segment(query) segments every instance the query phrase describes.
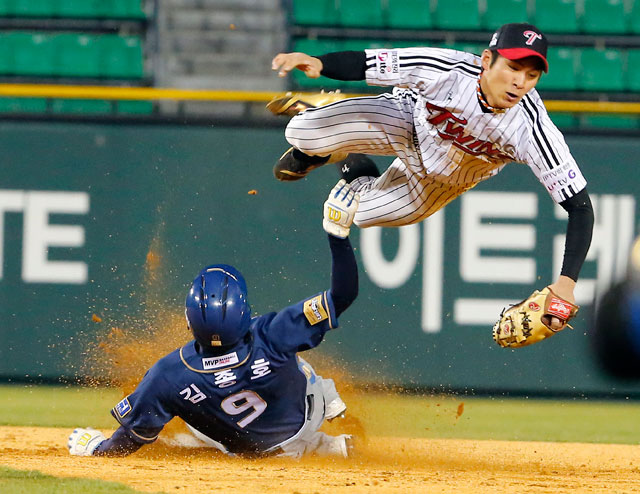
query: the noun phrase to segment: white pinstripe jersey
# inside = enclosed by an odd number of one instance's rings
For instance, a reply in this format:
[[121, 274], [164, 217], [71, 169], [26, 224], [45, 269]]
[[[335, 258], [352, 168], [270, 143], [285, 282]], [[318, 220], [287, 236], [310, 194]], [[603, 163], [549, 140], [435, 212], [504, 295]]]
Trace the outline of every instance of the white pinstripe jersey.
[[411, 166], [411, 171], [447, 186], [456, 196], [499, 172], [506, 164], [513, 161], [527, 164], [555, 201], [561, 202], [575, 195], [586, 186], [586, 182], [561, 133], [550, 119], [541, 99], [534, 88], [518, 104], [502, 113], [485, 113], [477, 100], [478, 77], [481, 71], [480, 57], [469, 53], [446, 49], [421, 47], [386, 50], [366, 50], [366, 81], [372, 85], [395, 86], [394, 93], [409, 90], [415, 102], [414, 119], [415, 137], [419, 146], [422, 163], [420, 171]]

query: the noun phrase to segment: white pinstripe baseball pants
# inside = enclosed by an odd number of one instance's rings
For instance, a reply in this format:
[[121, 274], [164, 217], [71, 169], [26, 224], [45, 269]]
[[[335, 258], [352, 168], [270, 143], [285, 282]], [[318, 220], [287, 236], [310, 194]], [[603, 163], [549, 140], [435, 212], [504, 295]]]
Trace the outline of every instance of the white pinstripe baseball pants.
[[428, 176], [422, 164], [421, 156], [414, 143], [414, 124], [413, 115], [415, 103], [411, 93], [405, 90], [395, 90], [393, 94], [346, 99], [322, 107], [309, 109], [295, 116], [286, 127], [285, 136], [290, 144], [306, 154], [324, 156], [337, 152], [357, 153], [398, 157], [379, 178], [363, 177], [355, 180], [351, 186], [361, 195], [361, 202], [354, 221], [359, 227], [380, 226], [403, 226], [421, 221], [441, 208], [460, 194], [452, 194], [448, 186]]

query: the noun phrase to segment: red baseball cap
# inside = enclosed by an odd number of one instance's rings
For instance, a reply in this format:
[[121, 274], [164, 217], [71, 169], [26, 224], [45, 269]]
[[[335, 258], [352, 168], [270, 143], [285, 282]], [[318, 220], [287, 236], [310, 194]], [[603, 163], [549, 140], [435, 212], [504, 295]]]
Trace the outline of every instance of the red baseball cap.
[[502, 56], [510, 60], [517, 60], [528, 57], [533, 56], [540, 58], [544, 63], [544, 71], [548, 73], [547, 50], [548, 44], [545, 36], [538, 28], [531, 24], [525, 23], [510, 23], [502, 26], [494, 33], [489, 44], [489, 49], [496, 50]]

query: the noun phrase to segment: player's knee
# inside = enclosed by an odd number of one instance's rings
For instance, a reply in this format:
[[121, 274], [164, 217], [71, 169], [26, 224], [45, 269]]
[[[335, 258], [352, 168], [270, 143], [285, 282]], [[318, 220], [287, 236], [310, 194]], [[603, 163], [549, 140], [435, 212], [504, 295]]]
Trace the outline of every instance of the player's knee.
[[332, 150], [322, 147], [318, 147], [321, 139], [317, 132], [312, 129], [305, 129], [301, 119], [302, 115], [297, 115], [290, 121], [285, 130], [285, 137], [289, 144], [307, 155], [325, 156], [331, 154]]
[[303, 147], [305, 147], [304, 142], [302, 138], [302, 134], [304, 131], [300, 129], [300, 127], [296, 125], [297, 117], [293, 117], [287, 126], [285, 130], [285, 137], [288, 142], [293, 146], [298, 149], [304, 152]]

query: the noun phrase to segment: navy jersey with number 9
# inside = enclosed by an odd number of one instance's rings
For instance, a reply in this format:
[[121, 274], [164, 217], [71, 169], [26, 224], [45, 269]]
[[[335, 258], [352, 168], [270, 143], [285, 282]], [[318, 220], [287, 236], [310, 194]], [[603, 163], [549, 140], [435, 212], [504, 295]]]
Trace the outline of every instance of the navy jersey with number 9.
[[279, 311], [253, 318], [248, 339], [228, 354], [214, 356], [197, 350], [195, 340], [159, 360], [147, 373], [135, 391], [113, 408], [112, 414], [131, 436], [142, 444], [153, 442], [167, 422], [177, 415], [194, 429], [220, 443], [231, 453], [260, 453], [274, 447], [295, 435], [304, 425], [311, 404], [306, 392], [308, 379], [314, 380], [314, 375], [307, 376], [295, 353], [315, 347], [321, 342], [327, 330], [337, 327], [338, 322], [330, 291], [326, 291]]

